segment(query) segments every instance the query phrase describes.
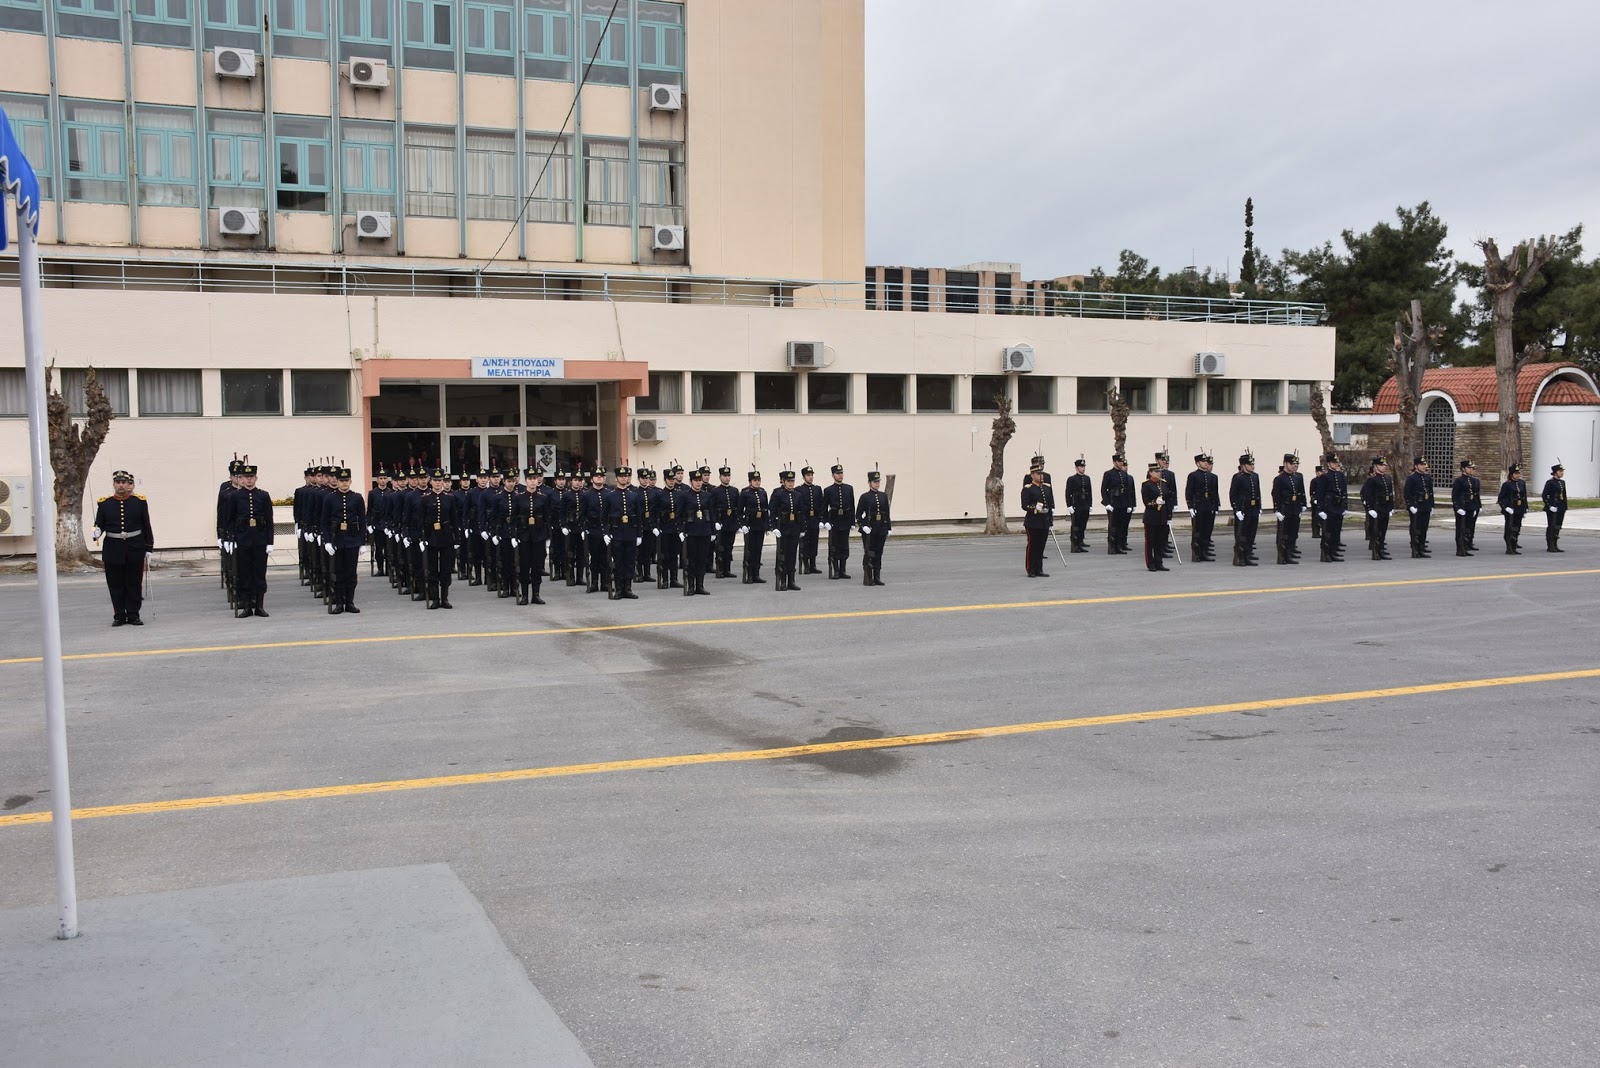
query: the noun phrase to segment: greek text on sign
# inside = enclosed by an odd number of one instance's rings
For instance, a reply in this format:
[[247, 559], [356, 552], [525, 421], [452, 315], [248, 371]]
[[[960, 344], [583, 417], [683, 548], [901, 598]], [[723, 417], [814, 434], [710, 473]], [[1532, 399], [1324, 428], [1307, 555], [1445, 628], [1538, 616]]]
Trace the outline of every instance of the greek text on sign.
[[472, 357], [472, 378], [523, 379], [564, 379], [564, 358], [521, 357], [510, 356], [506, 357]]

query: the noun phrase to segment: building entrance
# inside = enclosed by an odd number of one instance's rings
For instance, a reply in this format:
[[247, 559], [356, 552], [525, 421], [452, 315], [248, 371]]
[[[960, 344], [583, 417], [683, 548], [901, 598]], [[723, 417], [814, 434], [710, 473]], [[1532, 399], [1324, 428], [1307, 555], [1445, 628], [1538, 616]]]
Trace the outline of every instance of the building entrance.
[[614, 385], [554, 383], [451, 382], [384, 382], [369, 401], [373, 468], [391, 471], [411, 467], [441, 467], [452, 473], [537, 466], [548, 472], [558, 469], [569, 471], [601, 464], [601, 391]]

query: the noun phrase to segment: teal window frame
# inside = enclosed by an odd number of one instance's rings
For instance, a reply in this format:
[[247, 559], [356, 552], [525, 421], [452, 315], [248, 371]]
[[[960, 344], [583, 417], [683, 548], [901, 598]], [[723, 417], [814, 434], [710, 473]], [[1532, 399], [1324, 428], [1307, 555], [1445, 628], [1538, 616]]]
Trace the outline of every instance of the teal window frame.
[[[467, 0], [462, 21], [466, 52], [486, 55], [512, 57], [516, 54], [513, 45], [515, 33], [516, 8], [512, 0]], [[491, 39], [497, 35], [491, 33], [496, 13], [504, 16], [504, 47], [499, 47], [491, 43]], [[473, 45], [473, 25], [475, 16], [482, 18], [483, 45]]]
[[[273, 34], [325, 40], [329, 37], [328, 26], [330, 16], [328, 0], [272, 0], [272, 10], [274, 15]], [[305, 29], [309, 13], [320, 12], [323, 28], [319, 31]], [[287, 20], [282, 17], [285, 6], [292, 14], [292, 19]]]
[[[0, 107], [4, 107], [11, 124], [14, 137], [22, 147], [41, 185], [41, 195], [47, 199], [53, 196], [54, 159], [56, 154], [50, 120], [49, 98], [27, 94], [0, 93]], [[15, 108], [18, 103], [40, 108], [41, 118], [21, 117]]]
[[[259, 33], [262, 29], [263, 4], [271, 0], [195, 0], [203, 5], [204, 25], [209, 28]], [[212, 13], [213, 4], [222, 3], [226, 10], [226, 20], [220, 21], [213, 18]], [[244, 21], [241, 11], [253, 11], [255, 15], [248, 21]]]
[[[204, 0], [133, 0], [132, 20], [136, 23], [141, 23], [188, 28], [192, 26], [190, 10], [191, 4], [204, 2]], [[171, 12], [175, 6], [183, 8], [183, 14], [175, 15]]]
[[[340, 157], [340, 180], [346, 198], [345, 211], [385, 211], [397, 214], [398, 194], [396, 179], [397, 170], [393, 124], [385, 122], [354, 122], [347, 119], [343, 127]], [[352, 136], [364, 132], [373, 134], [369, 139]]]
[[[455, 3], [443, 0], [404, 0], [402, 11], [403, 28], [403, 43], [408, 46], [441, 50], [453, 50], [455, 37], [458, 32]], [[448, 39], [440, 40], [437, 31], [437, 12], [441, 9], [449, 10], [450, 14]], [[413, 35], [410, 28], [410, 15], [413, 9], [421, 9], [423, 14], [421, 39]]]
[[[667, 22], [651, 19], [645, 13], [645, 8], [641, 5], [636, 36], [638, 66], [641, 71], [662, 71], [682, 74], [684, 70], [685, 29], [680, 9], [680, 19], [675, 22]], [[677, 63], [664, 62], [659, 58], [666, 54], [667, 40], [676, 35]], [[653, 50], [657, 60], [647, 62], [646, 57]], [[647, 50], [646, 43], [647, 36], [651, 43], [651, 48]]]
[[[353, 43], [378, 45], [389, 47], [394, 43], [394, 27], [389, 19], [390, 11], [389, 0], [343, 0], [340, 13], [339, 37], [341, 41]], [[382, 11], [388, 24], [385, 33], [379, 35], [373, 32], [373, 15], [374, 11]], [[349, 17], [354, 12], [360, 30], [352, 33], [347, 24]]]
[[[58, 36], [85, 39], [121, 41], [120, 0], [54, 0]], [[89, 26], [97, 27], [94, 32], [86, 32]], [[79, 29], [78, 19], [86, 20], [81, 24], [84, 29]]]
[[[629, 20], [619, 15], [612, 18], [610, 26], [606, 28], [607, 15], [585, 13], [582, 22], [581, 50], [580, 63], [588, 67], [591, 55], [594, 57], [588, 80], [594, 84], [613, 84], [625, 86], [629, 84], [629, 55], [632, 44]], [[600, 47], [596, 49], [591, 34], [603, 31], [603, 35], [600, 39]], [[620, 56], [615, 55], [620, 48]]]
[[[121, 122], [102, 122], [73, 119], [61, 123], [62, 149], [62, 175], [66, 182], [66, 199], [75, 202], [127, 204], [128, 186], [125, 128]], [[75, 195], [74, 183], [80, 182], [122, 186], [120, 198], [97, 196]], [[74, 134], [86, 134], [86, 150], [81, 159], [73, 152], [72, 141]], [[121, 110], [121, 102], [93, 101], [85, 104]], [[65, 109], [69, 114], [74, 104], [69, 102]], [[80, 166], [74, 169], [75, 160]]]
[[[141, 205], [156, 206], [197, 207], [199, 202], [198, 137], [195, 126], [196, 112], [191, 108], [161, 106], [137, 108], [135, 125], [136, 155], [140, 186], [139, 198]], [[189, 123], [187, 128], [172, 126], [151, 126], [142, 120], [152, 113], [175, 115], [185, 113]], [[172, 177], [185, 169], [189, 178]]]
[[43, 0], [0, 0], [0, 31], [40, 34], [45, 33], [44, 7]]
[[[330, 201], [340, 162], [330, 138], [326, 120], [280, 115], [275, 123], [271, 163], [278, 177], [276, 210], [283, 212], [327, 213], [330, 209]], [[292, 179], [287, 176], [284, 162], [286, 149], [293, 149], [296, 167]], [[311, 162], [320, 151], [322, 158], [322, 179], [318, 182], [311, 177], [316, 171]]]
[[[215, 194], [215, 190], [240, 189], [261, 191], [261, 196], [253, 199], [264, 201], [267, 168], [275, 163], [270, 156], [265, 132], [234, 132], [210, 130], [207, 134], [207, 159], [206, 175], [209, 188], [213, 190], [212, 199], [220, 201]], [[260, 177], [253, 181], [242, 178], [245, 168], [244, 144], [253, 145], [257, 159], [257, 167]], [[229, 180], [219, 180], [214, 167], [218, 145], [226, 146], [230, 172], [233, 177]]]
[[533, 7], [533, 3], [545, 3], [549, 0], [525, 0], [523, 47], [525, 76], [535, 79], [569, 81], [573, 78], [572, 14], [568, 6]]

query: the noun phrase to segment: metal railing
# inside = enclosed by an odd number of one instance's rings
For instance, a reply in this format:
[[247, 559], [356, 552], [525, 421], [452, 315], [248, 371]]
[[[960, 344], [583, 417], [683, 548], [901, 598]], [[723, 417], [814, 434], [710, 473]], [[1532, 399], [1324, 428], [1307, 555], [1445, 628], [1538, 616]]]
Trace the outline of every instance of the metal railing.
[[[44, 258], [41, 283], [47, 288], [236, 293], [304, 293], [347, 296], [376, 295], [485, 299], [585, 300], [755, 307], [874, 309], [890, 315], [908, 308], [884, 309], [865, 282], [695, 276], [603, 271], [477, 269], [418, 264], [389, 265], [370, 262], [316, 262], [281, 259], [209, 258], [192, 260], [74, 255]], [[1311, 326], [1325, 320], [1325, 306], [1314, 303], [1068, 291], [1029, 292], [1002, 291], [1000, 302], [991, 288], [962, 293], [955, 308], [933, 306], [924, 310], [942, 313]], [[18, 285], [16, 260], [0, 258], [0, 286]]]

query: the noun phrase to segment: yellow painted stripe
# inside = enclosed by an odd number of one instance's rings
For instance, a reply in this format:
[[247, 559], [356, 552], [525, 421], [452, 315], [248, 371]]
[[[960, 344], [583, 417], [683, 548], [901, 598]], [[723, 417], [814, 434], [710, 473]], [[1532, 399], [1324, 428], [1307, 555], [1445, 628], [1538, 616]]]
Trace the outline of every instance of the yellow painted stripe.
[[[428, 641], [513, 638], [654, 629], [856, 619], [1081, 606], [1274, 595], [1313, 592], [1406, 587], [1593, 575], [1600, 574], [1600, 568], [1503, 575], [1484, 575], [1166, 593], [992, 603], [702, 619], [642, 621], [603, 625], [473, 632], [458, 632], [316, 639], [136, 650], [121, 650], [63, 655], [63, 661], [98, 660], [255, 651], [279, 649]], [[42, 656], [0, 659], [0, 666], [41, 663]]]
[[[692, 754], [316, 787], [94, 807], [74, 810], [74, 820], [174, 812], [288, 801], [319, 799], [618, 772], [803, 757], [850, 751], [928, 745], [1067, 729], [1262, 710], [1293, 708], [1600, 677], [1600, 668], [1527, 675], [1464, 680], [1357, 691], [1269, 699], [984, 727], [961, 730], [741, 751]], [[51, 822], [50, 811], [0, 816], [0, 828]]]

